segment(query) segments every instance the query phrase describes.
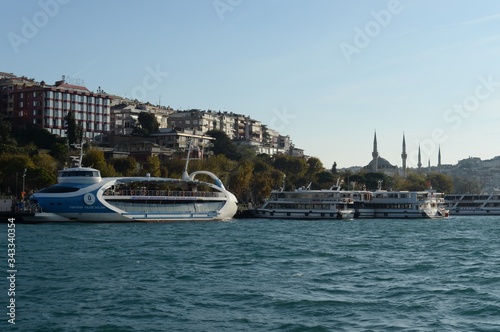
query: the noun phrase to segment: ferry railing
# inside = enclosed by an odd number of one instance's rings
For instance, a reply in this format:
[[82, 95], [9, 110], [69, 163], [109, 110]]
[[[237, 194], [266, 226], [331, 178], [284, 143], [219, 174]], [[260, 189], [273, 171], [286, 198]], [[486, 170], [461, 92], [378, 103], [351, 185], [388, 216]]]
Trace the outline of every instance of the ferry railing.
[[152, 190], [140, 189], [136, 190], [130, 189], [123, 190], [107, 191], [103, 194], [106, 196], [150, 196], [157, 197], [155, 196], [176, 197], [223, 197], [225, 194], [217, 192], [199, 191], [179, 191], [157, 190]]

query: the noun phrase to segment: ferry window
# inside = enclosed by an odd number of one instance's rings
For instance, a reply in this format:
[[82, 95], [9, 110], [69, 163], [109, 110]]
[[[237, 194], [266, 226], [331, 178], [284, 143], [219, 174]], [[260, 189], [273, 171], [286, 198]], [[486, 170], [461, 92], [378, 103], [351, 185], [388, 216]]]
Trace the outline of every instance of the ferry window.
[[51, 186], [53, 187], [48, 187], [39, 191], [42, 193], [63, 193], [74, 192], [79, 190], [79, 188], [70, 187], [62, 186]]

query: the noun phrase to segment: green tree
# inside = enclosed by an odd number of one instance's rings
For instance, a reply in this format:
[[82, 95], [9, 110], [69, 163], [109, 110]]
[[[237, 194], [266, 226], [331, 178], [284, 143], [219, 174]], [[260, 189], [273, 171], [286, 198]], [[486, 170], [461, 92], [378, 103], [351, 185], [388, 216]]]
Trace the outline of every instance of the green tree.
[[67, 145], [62, 143], [56, 143], [51, 147], [50, 154], [50, 155], [56, 159], [61, 165], [64, 165], [68, 159], [69, 149]]
[[237, 147], [231, 140], [228, 135], [224, 132], [219, 130], [209, 130], [206, 134], [216, 139], [213, 143], [213, 146], [212, 150], [215, 155], [224, 155], [229, 159], [238, 161], [243, 158]]
[[27, 193], [33, 192], [38, 190], [49, 186], [56, 183], [56, 178], [55, 174], [44, 168], [40, 167], [36, 167], [36, 168], [31, 170], [27, 174], [26, 181]]
[[453, 181], [451, 177], [444, 174], [436, 173], [431, 173], [426, 176], [427, 183], [431, 185], [433, 189], [434, 189], [438, 192], [442, 192], [448, 194], [453, 193]]
[[402, 190], [415, 191], [426, 190], [428, 186], [427, 183], [426, 179], [424, 174], [412, 172], [407, 175], [407, 176], [405, 180], [401, 189]]
[[0, 116], [0, 154], [3, 153], [15, 153], [17, 149], [18, 149], [16, 140], [13, 138], [11, 134], [12, 130], [11, 126], [11, 122], [7, 120], [1, 115]]
[[146, 172], [150, 174], [150, 176], [155, 177], [159, 177], [161, 174], [161, 164], [160, 160], [158, 156], [153, 155], [148, 157], [147, 160], [145, 167]]
[[318, 183], [318, 179], [317, 177], [318, 173], [323, 172], [324, 168], [322, 163], [318, 158], [314, 157], [311, 157], [306, 160], [307, 168], [305, 176], [305, 182], [308, 183], [312, 183], [314, 189], [320, 187]]
[[278, 170], [282, 172], [286, 175], [286, 180], [287, 184], [291, 184], [295, 188], [306, 185], [304, 178], [304, 176], [308, 168], [308, 164], [306, 162], [303, 158], [294, 157], [285, 155], [280, 155], [275, 157], [273, 166]]
[[233, 194], [237, 197], [239, 202], [247, 203], [251, 198], [250, 185], [253, 175], [254, 164], [249, 161], [245, 161], [240, 163], [231, 175], [231, 179], [230, 181]]
[[49, 174], [56, 175], [58, 170], [58, 165], [57, 160], [54, 159], [51, 155], [44, 153], [41, 153], [34, 155], [32, 159], [37, 168], [41, 168], [46, 170]]
[[458, 177], [458, 176], [453, 178], [453, 181], [454, 193], [481, 194], [482, 183], [476, 179], [472, 178], [470, 178]]
[[106, 177], [112, 177], [117, 175], [116, 171], [113, 166], [108, 164], [105, 160], [103, 151], [95, 149], [91, 149], [86, 152], [83, 158], [82, 164], [88, 167], [92, 167], [99, 170], [101, 172], [101, 176]]
[[147, 136], [159, 131], [158, 130], [160, 125], [154, 114], [147, 112], [140, 112], [138, 118], [138, 123], [135, 127], [133, 131], [132, 135], [139, 136]]
[[65, 118], [66, 130], [66, 135], [68, 140], [68, 144], [70, 145], [80, 143], [82, 138], [83, 130], [80, 125], [78, 125], [75, 119], [74, 113], [71, 111], [69, 111]]
[[30, 188], [30, 184], [26, 177], [30, 176], [31, 171], [35, 168], [35, 165], [28, 155], [24, 154], [13, 154], [8, 153], [0, 155], [0, 173], [5, 176], [1, 179], [0, 188], [0, 192], [3, 192], [11, 194], [19, 195], [22, 190], [22, 177], [26, 168], [25, 186], [26, 192]]
[[323, 171], [316, 174], [317, 183], [318, 187], [322, 189], [327, 189], [331, 187], [331, 186], [335, 184], [335, 176], [332, 172], [328, 171]]
[[113, 158], [108, 161], [115, 169], [119, 173], [124, 176], [131, 176], [135, 174], [137, 165], [136, 159], [130, 156], [126, 158]]

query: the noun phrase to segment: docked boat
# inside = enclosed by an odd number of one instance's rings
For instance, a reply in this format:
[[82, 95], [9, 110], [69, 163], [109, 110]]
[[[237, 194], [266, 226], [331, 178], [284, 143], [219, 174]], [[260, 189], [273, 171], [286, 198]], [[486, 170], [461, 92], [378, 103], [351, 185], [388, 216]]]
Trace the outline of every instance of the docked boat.
[[252, 213], [254, 217], [261, 218], [292, 219], [352, 219], [354, 215], [353, 200], [341, 190], [339, 186], [335, 186], [329, 189], [319, 190], [310, 190], [309, 187], [290, 191], [282, 190], [273, 190], [268, 198], [262, 206], [253, 210]]
[[[81, 154], [79, 165], [59, 171], [57, 184], [45, 188], [33, 194], [30, 198], [30, 202], [38, 207], [34, 217], [35, 221], [75, 221], [98, 222], [148, 221], [209, 220], [222, 220], [231, 218], [237, 213], [237, 198], [225, 188], [220, 179], [212, 173], [207, 171], [196, 171], [188, 175], [187, 171], [189, 156], [181, 179], [145, 176], [141, 177], [101, 177], [99, 170], [81, 166]], [[197, 180], [196, 176], [204, 176], [209, 179], [205, 181]]]
[[402, 219], [409, 218], [443, 218], [448, 217], [449, 213], [445, 207], [443, 193], [438, 193], [434, 190], [416, 191], [388, 191], [380, 189], [374, 192], [364, 191], [353, 192], [354, 204], [356, 211], [356, 217], [361, 218], [398, 218]]
[[457, 194], [445, 195], [444, 199], [447, 207], [452, 215], [500, 215], [500, 190], [496, 189], [495, 191], [489, 194]]

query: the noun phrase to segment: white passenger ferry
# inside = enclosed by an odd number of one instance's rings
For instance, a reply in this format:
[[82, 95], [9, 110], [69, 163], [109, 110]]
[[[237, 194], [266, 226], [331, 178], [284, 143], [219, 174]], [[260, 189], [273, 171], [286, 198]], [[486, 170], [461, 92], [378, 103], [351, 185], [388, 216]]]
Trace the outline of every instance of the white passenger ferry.
[[[237, 213], [237, 198], [224, 187], [220, 179], [212, 173], [207, 171], [199, 171], [188, 174], [187, 170], [189, 158], [187, 159], [184, 173], [181, 179], [144, 176], [145, 177], [116, 177], [102, 178], [99, 170], [87, 167], [81, 167], [81, 154], [78, 166], [65, 169], [60, 171], [58, 177], [58, 183], [43, 189], [33, 194], [30, 198], [30, 202], [38, 208], [32, 221], [74, 221], [97, 222], [143, 221], [213, 220], [220, 220], [232, 218]], [[196, 176], [204, 176], [211, 180], [205, 181], [197, 181]]]
[[352, 219], [354, 215], [353, 201], [347, 193], [341, 190], [338, 185], [329, 189], [321, 190], [310, 190], [309, 187], [291, 191], [281, 190], [272, 190], [270, 196], [262, 206], [252, 211], [254, 217], [261, 218], [294, 219]]
[[452, 215], [500, 215], [500, 190], [496, 189], [493, 193], [487, 194], [457, 194], [445, 195], [444, 200], [445, 198], [446, 205]]
[[353, 198], [356, 211], [356, 217], [361, 218], [398, 218], [402, 219], [409, 218], [441, 218], [448, 217], [448, 211], [444, 205], [444, 195], [433, 190], [417, 191], [388, 191], [380, 189], [374, 192], [364, 191], [353, 192]]

